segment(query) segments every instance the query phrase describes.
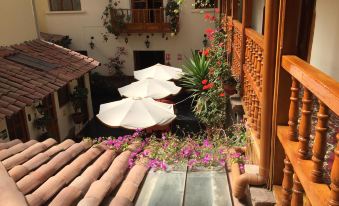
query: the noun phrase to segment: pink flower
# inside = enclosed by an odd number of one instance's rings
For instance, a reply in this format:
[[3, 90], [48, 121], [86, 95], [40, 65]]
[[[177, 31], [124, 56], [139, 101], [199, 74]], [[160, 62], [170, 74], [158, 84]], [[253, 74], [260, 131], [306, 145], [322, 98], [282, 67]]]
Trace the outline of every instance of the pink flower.
[[215, 8], [215, 13], [219, 13], [220, 11], [220, 9], [219, 8]]
[[206, 154], [205, 157], [204, 157], [202, 162], [205, 164], [208, 164], [212, 158], [210, 154]]

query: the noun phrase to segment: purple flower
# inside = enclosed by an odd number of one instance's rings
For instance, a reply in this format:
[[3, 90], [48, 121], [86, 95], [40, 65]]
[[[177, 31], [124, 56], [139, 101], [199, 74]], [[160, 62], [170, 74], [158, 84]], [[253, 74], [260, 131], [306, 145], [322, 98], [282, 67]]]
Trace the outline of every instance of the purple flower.
[[150, 151], [148, 150], [144, 150], [143, 153], [144, 156], [148, 157], [150, 155]]
[[167, 170], [167, 166], [163, 160], [160, 164], [160, 168], [165, 171]]
[[188, 161], [188, 167], [191, 169], [197, 162], [197, 160], [193, 159], [192, 159]]
[[206, 154], [205, 157], [204, 157], [202, 162], [205, 164], [208, 164], [209, 162], [212, 158], [210, 154]]
[[203, 142], [203, 146], [207, 147], [208, 148], [212, 146], [209, 142], [208, 139], [205, 139]]

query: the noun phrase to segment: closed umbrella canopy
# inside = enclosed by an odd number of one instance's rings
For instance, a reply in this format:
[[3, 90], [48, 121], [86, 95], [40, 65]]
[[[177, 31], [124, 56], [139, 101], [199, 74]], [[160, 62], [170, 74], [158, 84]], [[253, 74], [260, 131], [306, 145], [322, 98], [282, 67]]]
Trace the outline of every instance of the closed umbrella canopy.
[[139, 71], [134, 71], [134, 77], [138, 80], [140, 80], [150, 78], [161, 80], [169, 80], [173, 79], [176, 80], [181, 78], [182, 76], [182, 69], [168, 66], [160, 64], [157, 64]]
[[178, 94], [181, 89], [182, 88], [177, 86], [172, 82], [163, 80], [151, 79], [145, 79], [138, 81], [123, 87], [119, 88], [118, 90], [121, 95], [122, 96], [134, 98], [132, 97], [140, 97], [145, 98], [149, 97], [155, 99], [159, 99], [164, 98], [170, 95], [174, 95]]
[[177, 115], [174, 114], [173, 105], [159, 102], [156, 101], [151, 98], [127, 98], [122, 100], [104, 104], [100, 105], [100, 110], [98, 116], [97, 114], [98, 119], [108, 126], [113, 127], [123, 127], [129, 129], [135, 129], [140, 128], [145, 129], [157, 125], [161, 126], [166, 125], [173, 121]]

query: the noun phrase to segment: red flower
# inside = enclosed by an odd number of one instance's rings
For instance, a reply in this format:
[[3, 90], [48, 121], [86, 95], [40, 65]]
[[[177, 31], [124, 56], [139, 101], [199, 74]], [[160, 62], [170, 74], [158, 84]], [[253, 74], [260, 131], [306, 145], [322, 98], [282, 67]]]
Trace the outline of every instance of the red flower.
[[211, 36], [214, 32], [214, 30], [210, 28], [208, 28], [205, 30], [205, 34], [209, 36]]
[[210, 83], [208, 84], [204, 86], [203, 85], [203, 90], [207, 90], [212, 88], [214, 85], [214, 83]]
[[225, 93], [222, 93], [218, 96], [223, 97], [225, 96]]
[[216, 17], [215, 16], [211, 16], [210, 19], [210, 21], [215, 21], [216, 19]]
[[202, 55], [207, 56], [209, 53], [209, 49], [208, 48], [203, 50]]
[[208, 13], [207, 12], [204, 16], [205, 21], [206, 20], [209, 20], [211, 17], [212, 16]]
[[215, 13], [219, 13], [220, 11], [220, 9], [219, 8], [215, 8]]
[[204, 81], [203, 79], [201, 83], [204, 85], [206, 85], [208, 82], [208, 80], [204, 79]]

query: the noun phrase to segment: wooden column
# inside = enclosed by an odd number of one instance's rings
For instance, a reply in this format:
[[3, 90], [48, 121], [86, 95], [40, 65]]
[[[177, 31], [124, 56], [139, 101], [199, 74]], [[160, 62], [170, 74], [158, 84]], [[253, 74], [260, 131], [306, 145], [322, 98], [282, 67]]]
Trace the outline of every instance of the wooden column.
[[261, 120], [260, 143], [260, 165], [259, 174], [265, 178], [267, 178], [269, 173], [271, 152], [270, 149], [271, 145], [272, 125], [273, 103], [274, 82], [275, 76], [276, 51], [277, 41], [277, 35], [279, 7], [279, 1], [273, 0], [266, 0], [265, 7], [265, 28], [264, 43], [263, 66], [263, 82], [261, 108]]
[[331, 186], [331, 191], [329, 205], [332, 206], [339, 206], [339, 132], [336, 136], [337, 141], [337, 145], [335, 151], [335, 156], [331, 172], [331, 183], [330, 188]]
[[304, 92], [302, 102], [302, 114], [299, 129], [299, 134], [298, 141], [299, 139], [298, 153], [298, 157], [301, 159], [306, 159], [308, 158], [309, 150], [309, 142], [311, 130], [312, 122], [311, 124], [312, 106], [312, 94], [308, 89], [304, 87]]
[[285, 206], [290, 206], [291, 204], [292, 193], [293, 179], [293, 168], [291, 163], [289, 159], [286, 154], [286, 156], [284, 162], [285, 166], [283, 171], [284, 173], [284, 175], [282, 185], [282, 205]]
[[313, 164], [313, 169], [311, 173], [311, 178], [314, 182], [321, 183], [323, 179], [322, 180], [323, 174], [323, 168], [324, 158], [326, 151], [326, 141], [328, 126], [328, 120], [329, 118], [328, 113], [328, 108], [323, 102], [319, 101], [319, 111], [317, 115], [318, 119], [316, 127], [315, 142], [314, 140], [313, 150], [313, 154], [312, 158]]
[[238, 0], [231, 0], [232, 9], [231, 16], [232, 14], [232, 19], [237, 19], [238, 15], [238, 2], [237, 4]]
[[297, 139], [297, 135], [298, 113], [299, 109], [298, 105], [299, 89], [299, 82], [293, 77], [292, 78], [291, 94], [290, 99], [289, 118], [288, 125], [289, 125], [288, 138], [288, 139], [292, 141], [296, 141]]
[[302, 206], [303, 204], [303, 193], [304, 191], [299, 179], [297, 175], [295, 173], [293, 176], [293, 187], [292, 192], [293, 190], [291, 204], [293, 206]]

